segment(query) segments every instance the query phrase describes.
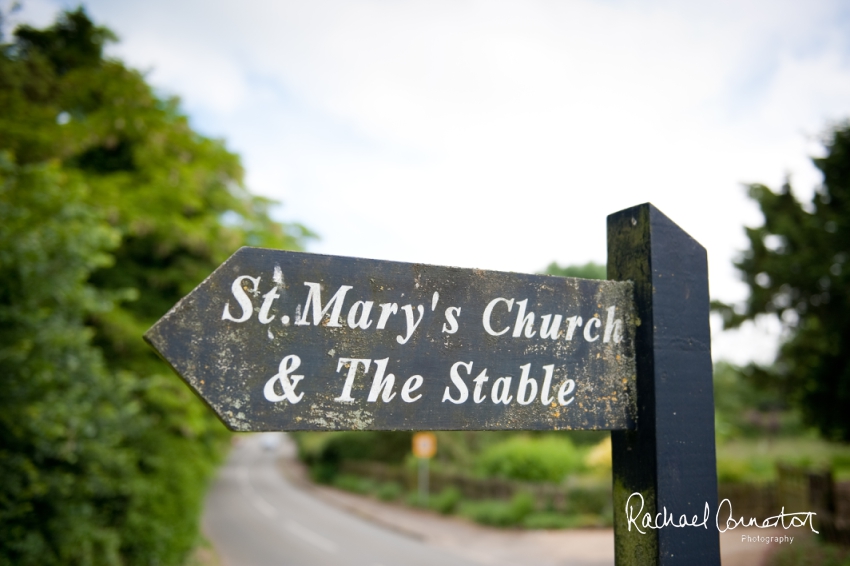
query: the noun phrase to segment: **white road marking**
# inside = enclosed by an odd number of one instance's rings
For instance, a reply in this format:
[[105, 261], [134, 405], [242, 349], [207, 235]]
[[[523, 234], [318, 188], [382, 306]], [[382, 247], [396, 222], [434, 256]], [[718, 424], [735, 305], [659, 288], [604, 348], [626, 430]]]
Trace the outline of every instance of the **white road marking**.
[[317, 547], [330, 553], [337, 553], [337, 547], [336, 543], [309, 529], [290, 519], [286, 524], [286, 528], [293, 534]]
[[255, 508], [264, 515], [269, 518], [275, 518], [277, 515], [277, 510], [270, 504], [257, 494], [250, 482], [249, 471], [247, 467], [242, 466], [239, 471], [240, 486], [244, 496], [248, 499]]
[[[248, 467], [244, 466], [239, 468], [239, 481], [242, 493], [257, 510], [267, 517], [273, 519], [277, 517], [278, 513], [276, 509], [256, 492], [251, 484]], [[289, 520], [285, 523], [285, 527], [289, 532], [307, 542], [329, 553], [337, 553], [337, 547], [336, 543], [292, 520]]]

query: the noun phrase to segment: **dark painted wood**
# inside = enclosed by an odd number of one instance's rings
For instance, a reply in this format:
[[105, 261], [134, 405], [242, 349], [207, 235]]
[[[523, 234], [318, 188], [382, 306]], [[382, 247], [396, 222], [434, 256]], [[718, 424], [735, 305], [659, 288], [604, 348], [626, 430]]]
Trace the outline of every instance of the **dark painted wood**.
[[[709, 324], [709, 301], [705, 249], [649, 203], [608, 216], [608, 275], [610, 279], [633, 281], [638, 321], [635, 338], [637, 373], [637, 430], [612, 432], [613, 458], [616, 564], [621, 565], [719, 565], [719, 535], [714, 523], [717, 500], [713, 398]], [[666, 511], [678, 523], [684, 513], [690, 523], [695, 515], [702, 524], [708, 504], [709, 516], [705, 526], [677, 528], [669, 526], [656, 530], [644, 528], [644, 535], [637, 530], [643, 523], [629, 524], [626, 508], [630, 495], [634, 517], [649, 512], [654, 521], [657, 513]], [[643, 511], [639, 513], [640, 499], [632, 494], [640, 494], [644, 502]]]
[[[145, 338], [231, 429], [241, 431], [367, 429], [375, 430], [632, 429], [635, 401], [633, 293], [631, 283], [517, 274], [329, 256], [243, 247], [148, 331]], [[394, 376], [394, 384], [385, 397], [369, 398], [379, 369]], [[461, 392], [451, 377], [452, 368], [468, 389], [468, 398], [460, 404]], [[486, 369], [487, 380], [476, 403], [474, 380]], [[560, 320], [555, 338], [542, 336], [544, 325], [550, 329]], [[581, 323], [569, 336], [569, 317], [581, 317]], [[421, 375], [421, 386], [402, 397], [404, 383], [419, 384]], [[496, 382], [502, 395], [507, 404], [492, 401]], [[348, 394], [344, 390], [350, 367], [355, 369]], [[489, 333], [484, 323], [488, 305], [492, 305]], [[543, 392], [548, 370], [552, 387]], [[328, 305], [337, 292], [342, 300]]]

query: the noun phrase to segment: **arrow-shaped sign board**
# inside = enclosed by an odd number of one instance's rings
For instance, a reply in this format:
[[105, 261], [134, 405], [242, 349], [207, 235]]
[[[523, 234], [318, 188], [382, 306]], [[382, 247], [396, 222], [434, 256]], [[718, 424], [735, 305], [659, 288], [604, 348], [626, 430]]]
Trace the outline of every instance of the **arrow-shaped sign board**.
[[231, 429], [241, 431], [302, 430], [360, 430], [633, 429], [635, 425], [635, 310], [631, 283], [508, 273], [320, 255], [243, 247], [153, 326], [144, 337]]

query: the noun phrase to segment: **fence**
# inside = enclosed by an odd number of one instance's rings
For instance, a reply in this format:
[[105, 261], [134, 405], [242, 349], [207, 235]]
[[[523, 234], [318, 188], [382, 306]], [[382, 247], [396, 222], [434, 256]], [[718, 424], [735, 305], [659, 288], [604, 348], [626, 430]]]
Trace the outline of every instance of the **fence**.
[[[610, 487], [600, 488], [596, 487], [592, 488], [546, 483], [534, 483], [515, 481], [499, 478], [476, 478], [459, 473], [431, 470], [429, 476], [429, 483], [432, 493], [438, 493], [449, 486], [458, 489], [464, 498], [473, 500], [490, 499], [508, 500], [518, 493], [528, 493], [535, 499], [537, 508], [561, 512], [587, 512], [604, 507], [610, 507], [611, 492]], [[341, 468], [343, 473], [365, 476], [382, 482], [393, 481], [405, 486], [409, 489], [415, 489], [417, 479], [414, 471], [377, 462], [359, 461], [344, 461]]]
[[[777, 482], [763, 485], [751, 484], [721, 483], [718, 487], [718, 502], [728, 498], [732, 504], [735, 517], [752, 517], [761, 521], [778, 514], [783, 507], [786, 512], [811, 511], [817, 513], [815, 525], [828, 541], [850, 545], [850, 482], [835, 482], [831, 472], [818, 472], [787, 465], [778, 465]], [[437, 493], [453, 485], [466, 499], [509, 499], [519, 492], [529, 493], [534, 497], [538, 507], [563, 512], [573, 511], [576, 504], [576, 492], [584, 491], [581, 487], [559, 484], [529, 483], [497, 478], [477, 478], [459, 473], [431, 470], [429, 483], [433, 492]], [[416, 485], [416, 471], [370, 461], [345, 461], [340, 470], [345, 473], [369, 477], [382, 482], [396, 482], [412, 490]], [[610, 500], [610, 490], [605, 490]]]

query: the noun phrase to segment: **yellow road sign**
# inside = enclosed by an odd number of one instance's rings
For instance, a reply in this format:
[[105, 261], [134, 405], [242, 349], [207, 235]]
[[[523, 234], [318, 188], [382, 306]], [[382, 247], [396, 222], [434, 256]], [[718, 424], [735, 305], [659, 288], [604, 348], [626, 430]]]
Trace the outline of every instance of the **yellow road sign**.
[[418, 458], [430, 459], [436, 454], [437, 445], [436, 436], [430, 432], [419, 432], [414, 434], [412, 443], [414, 455]]

